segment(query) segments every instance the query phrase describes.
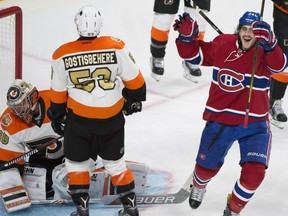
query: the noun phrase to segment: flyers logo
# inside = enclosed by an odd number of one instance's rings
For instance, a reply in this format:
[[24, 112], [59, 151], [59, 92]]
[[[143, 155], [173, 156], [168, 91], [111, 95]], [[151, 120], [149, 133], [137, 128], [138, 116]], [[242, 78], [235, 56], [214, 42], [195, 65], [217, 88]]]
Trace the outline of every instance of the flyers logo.
[[242, 83], [243, 82], [245, 78], [243, 74], [237, 73], [234, 71], [227, 69], [223, 69], [219, 71], [217, 79], [218, 79], [218, 84], [221, 89], [227, 92], [236, 92], [241, 90], [245, 88], [244, 87]]
[[173, 4], [173, 0], [164, 0], [164, 4], [167, 5], [172, 5]]

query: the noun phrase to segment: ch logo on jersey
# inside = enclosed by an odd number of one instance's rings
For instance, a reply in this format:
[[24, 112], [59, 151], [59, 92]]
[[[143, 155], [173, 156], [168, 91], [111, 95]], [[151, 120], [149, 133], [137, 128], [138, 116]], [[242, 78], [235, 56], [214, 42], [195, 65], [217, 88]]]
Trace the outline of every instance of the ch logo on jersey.
[[237, 73], [235, 71], [227, 69], [221, 69], [218, 73], [218, 78], [217, 76], [218, 82], [218, 84], [221, 89], [227, 92], [236, 92], [241, 90], [245, 88], [244, 87], [242, 83], [244, 81], [245, 77], [243, 74]]
[[164, 4], [167, 5], [172, 5], [173, 4], [173, 0], [164, 0]]

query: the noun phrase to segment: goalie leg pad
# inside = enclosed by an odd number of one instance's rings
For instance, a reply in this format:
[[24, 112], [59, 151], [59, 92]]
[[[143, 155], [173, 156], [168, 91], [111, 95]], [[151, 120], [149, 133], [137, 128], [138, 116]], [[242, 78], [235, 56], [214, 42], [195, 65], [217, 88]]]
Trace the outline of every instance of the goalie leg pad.
[[5, 171], [0, 171], [0, 193], [5, 207], [7, 211], [7, 212], [11, 212], [21, 210], [31, 206], [31, 202], [28, 195], [18, 169], [16, 168], [11, 168], [13, 169], [3, 170]]
[[30, 199], [33, 200], [45, 200], [46, 198], [46, 172], [47, 172], [45, 168], [31, 167], [27, 166], [24, 168], [23, 179], [24, 183], [29, 195]]

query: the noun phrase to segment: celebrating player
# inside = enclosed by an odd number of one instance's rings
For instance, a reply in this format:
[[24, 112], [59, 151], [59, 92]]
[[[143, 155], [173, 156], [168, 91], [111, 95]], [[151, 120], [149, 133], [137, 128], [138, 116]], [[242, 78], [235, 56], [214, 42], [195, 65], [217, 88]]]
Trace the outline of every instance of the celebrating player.
[[[36, 87], [23, 80], [17, 79], [10, 86], [7, 93], [7, 103], [8, 107], [3, 113], [1, 117], [0, 132], [1, 141], [0, 146], [0, 162], [4, 163], [20, 156], [28, 150], [32, 150], [45, 143], [60, 136], [52, 130], [49, 118], [46, 115], [46, 110], [50, 105], [48, 90], [38, 91]], [[30, 156], [27, 164], [22, 160], [8, 166], [3, 170], [0, 171], [0, 192], [3, 199], [5, 208], [9, 212], [20, 210], [31, 205], [30, 199], [43, 200], [53, 198], [54, 192], [52, 188], [52, 172], [53, 168], [62, 162], [63, 156], [63, 144], [61, 139], [55, 143], [39, 152]], [[24, 185], [23, 180], [28, 183]]]
[[[85, 216], [89, 215], [89, 186], [90, 182], [89, 167], [89, 158], [96, 160], [97, 156], [101, 157], [105, 168], [112, 177], [112, 182], [124, 208], [119, 211], [119, 215], [139, 216], [134, 189], [135, 185], [132, 171], [126, 167], [124, 159], [124, 127], [125, 121], [123, 113], [129, 115], [142, 110], [142, 101], [146, 101], [146, 87], [144, 79], [132, 55], [127, 49], [123, 41], [114, 37], [108, 36], [99, 37], [102, 21], [100, 12], [93, 6], [84, 6], [77, 13], [74, 20], [80, 36], [78, 40], [67, 43], [59, 47], [53, 54], [51, 89], [51, 106], [48, 111], [53, 127], [57, 133], [64, 134], [65, 140], [64, 154], [67, 159], [65, 161], [67, 170], [69, 190], [73, 201], [77, 207], [76, 212], [72, 212], [72, 216], [76, 215]], [[64, 132], [62, 124], [65, 120], [65, 127]]]
[[[199, 33], [197, 21], [190, 18], [189, 14], [184, 13], [175, 21], [174, 29], [179, 32], [179, 36], [176, 40], [179, 55], [185, 60], [205, 66], [213, 66], [212, 81], [210, 87], [209, 95], [203, 115], [203, 119], [207, 122], [203, 131], [195, 165], [193, 183], [189, 201], [190, 206], [194, 209], [198, 208], [202, 201], [208, 184], [221, 168], [228, 151], [234, 142], [238, 141], [240, 149], [240, 156], [241, 174], [235, 185], [229, 198], [223, 216], [238, 215], [253, 196], [263, 180], [269, 160], [272, 136], [268, 120], [269, 104], [268, 92], [269, 88], [269, 81], [271, 74], [281, 71], [287, 66], [287, 58], [277, 44], [277, 40], [268, 23], [260, 20], [260, 13], [247, 12], [240, 18], [236, 34], [222, 34], [218, 36], [211, 42], [198, 41]], [[243, 125], [245, 117], [252, 74], [254, 72], [253, 92], [250, 105], [250, 109], [247, 128]]]
[[[152, 73], [152, 77], [158, 82], [164, 73], [164, 59], [166, 51], [166, 46], [168, 42], [168, 38], [171, 26], [172, 23], [179, 8], [180, 0], [155, 0], [154, 5], [154, 15], [153, 22], [151, 30], [151, 38], [150, 51], [152, 56], [150, 60], [151, 64]], [[196, 9], [196, 5], [206, 13], [210, 10], [210, 0], [184, 0], [184, 11], [189, 13], [192, 18], [197, 20], [200, 25], [200, 35], [199, 40], [203, 40], [207, 25], [205, 20], [199, 15]], [[197, 77], [201, 76], [201, 71], [198, 65], [194, 65], [187, 61], [183, 61], [182, 63], [184, 70], [184, 77], [191, 81], [198, 82]], [[192, 8], [191, 2], [193, 2], [193, 6]]]

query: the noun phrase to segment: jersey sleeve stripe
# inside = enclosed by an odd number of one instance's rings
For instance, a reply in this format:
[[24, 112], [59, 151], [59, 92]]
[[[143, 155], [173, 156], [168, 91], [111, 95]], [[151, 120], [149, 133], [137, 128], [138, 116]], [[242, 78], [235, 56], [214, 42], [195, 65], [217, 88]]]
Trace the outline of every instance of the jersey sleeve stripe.
[[51, 88], [50, 91], [50, 98], [53, 103], [61, 104], [67, 102], [68, 96], [67, 91], [61, 92], [56, 91]]
[[122, 80], [124, 81], [123, 82], [126, 88], [131, 89], [129, 90], [134, 90], [139, 88], [143, 86], [144, 84], [144, 79], [142, 74], [139, 70], [139, 73], [137, 77], [131, 80], [127, 81]]

